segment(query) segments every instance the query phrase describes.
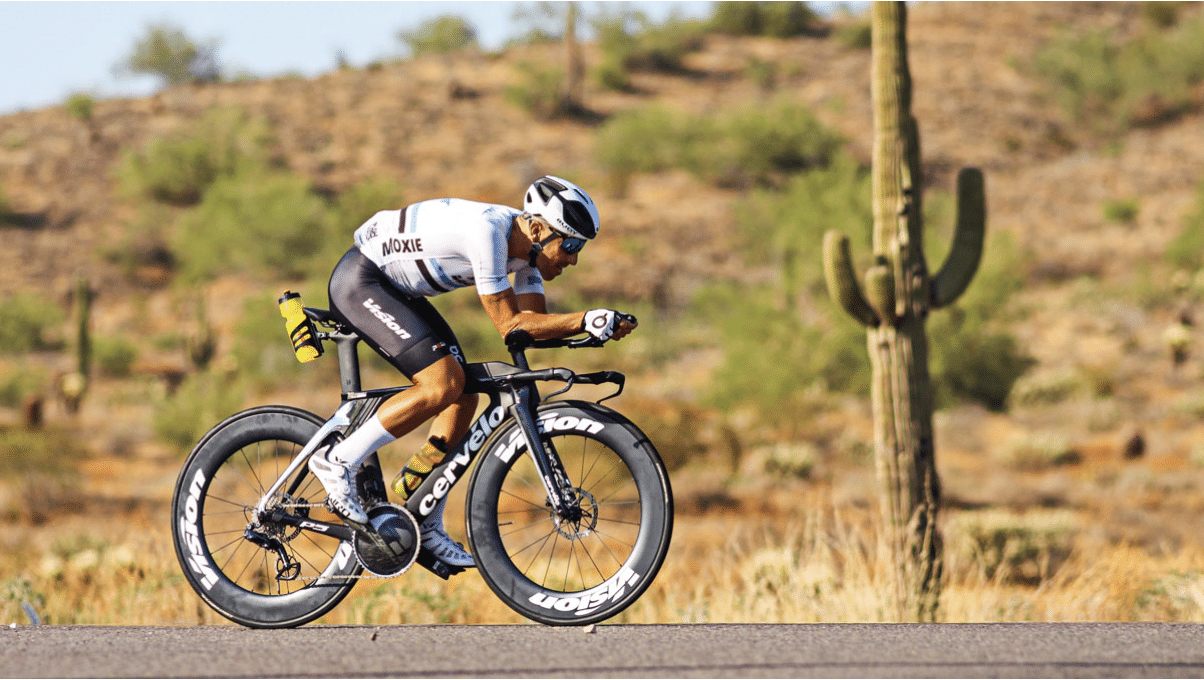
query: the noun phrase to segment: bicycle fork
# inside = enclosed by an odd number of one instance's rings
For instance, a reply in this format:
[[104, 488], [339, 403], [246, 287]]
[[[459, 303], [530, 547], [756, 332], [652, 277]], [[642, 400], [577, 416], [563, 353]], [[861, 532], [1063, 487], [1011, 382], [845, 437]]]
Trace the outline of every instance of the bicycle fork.
[[525, 440], [528, 452], [539, 474], [547, 495], [548, 503], [555, 515], [563, 520], [574, 521], [580, 518], [580, 509], [575, 491], [572, 487], [558, 455], [551, 441], [545, 441], [540, 435], [540, 428], [534, 416], [537, 397], [533, 398], [535, 391], [532, 386], [511, 389], [514, 401], [509, 410], [511, 415], [516, 421]]

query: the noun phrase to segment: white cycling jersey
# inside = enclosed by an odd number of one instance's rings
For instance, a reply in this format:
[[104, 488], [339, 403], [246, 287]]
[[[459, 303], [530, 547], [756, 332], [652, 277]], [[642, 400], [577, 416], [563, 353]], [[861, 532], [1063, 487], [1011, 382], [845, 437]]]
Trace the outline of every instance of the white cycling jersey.
[[[544, 292], [541, 274], [524, 259], [507, 257], [508, 242], [514, 218], [522, 212], [506, 206], [449, 198], [417, 202], [404, 209], [380, 211], [357, 229], [353, 238], [360, 252], [376, 264], [401, 290], [416, 296], [431, 297], [459, 288], [475, 285], [480, 296], [494, 294], [512, 287], [516, 294]], [[508, 278], [511, 273], [516, 274], [513, 286]]]

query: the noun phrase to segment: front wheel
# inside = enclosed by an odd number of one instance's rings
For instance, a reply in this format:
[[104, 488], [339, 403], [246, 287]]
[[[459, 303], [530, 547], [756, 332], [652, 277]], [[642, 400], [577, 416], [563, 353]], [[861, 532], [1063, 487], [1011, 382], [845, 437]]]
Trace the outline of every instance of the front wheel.
[[328, 612], [348, 594], [361, 570], [349, 542], [304, 527], [341, 521], [322, 505], [327, 494], [303, 464], [271, 502], [272, 520], [259, 521], [254, 510], [262, 497], [324, 422], [313, 414], [284, 406], [268, 406], [238, 413], [212, 429], [193, 450], [180, 474], [171, 506], [173, 538], [179, 562], [190, 585], [212, 608], [231, 620], [249, 627], [272, 628], [300, 626]]
[[610, 409], [587, 402], [566, 401], [544, 404], [537, 411], [543, 438], [558, 455], [576, 500], [569, 517], [559, 517], [554, 511], [516, 423], [511, 422], [490, 439], [474, 472], [467, 495], [468, 535], [480, 572], [495, 594], [514, 610], [532, 620], [551, 625], [585, 625], [611, 618], [632, 604], [649, 587], [665, 559], [672, 532], [673, 517], [672, 496], [666, 470], [650, 440], [627, 419]]

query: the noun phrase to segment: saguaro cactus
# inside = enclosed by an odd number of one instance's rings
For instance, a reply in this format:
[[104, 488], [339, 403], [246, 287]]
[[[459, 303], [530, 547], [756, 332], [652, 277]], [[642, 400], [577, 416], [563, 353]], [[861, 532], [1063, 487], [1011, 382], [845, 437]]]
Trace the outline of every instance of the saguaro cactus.
[[942, 543], [936, 524], [940, 496], [932, 429], [932, 401], [925, 322], [929, 310], [953, 303], [974, 277], [981, 257], [985, 227], [985, 202], [982, 172], [964, 168], [958, 176], [958, 216], [952, 247], [946, 262], [933, 277], [929, 273], [922, 248], [921, 163], [918, 127], [911, 113], [911, 85], [906, 46], [906, 8], [903, 2], [875, 2], [872, 7], [872, 92], [874, 111], [873, 182], [873, 263], [864, 274], [864, 293], [854, 274], [847, 237], [834, 229], [825, 235], [823, 258], [829, 294], [847, 313], [867, 327], [867, 344], [873, 369], [872, 397], [876, 459], [888, 541], [895, 568], [894, 601], [900, 620], [934, 620], [938, 602]]

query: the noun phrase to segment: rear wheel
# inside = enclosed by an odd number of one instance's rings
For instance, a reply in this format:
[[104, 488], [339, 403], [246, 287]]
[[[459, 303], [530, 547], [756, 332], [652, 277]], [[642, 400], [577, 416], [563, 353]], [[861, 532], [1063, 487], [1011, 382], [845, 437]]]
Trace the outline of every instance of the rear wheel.
[[172, 533], [177, 555], [189, 584], [211, 607], [229, 619], [246, 626], [271, 628], [300, 626], [328, 612], [349, 593], [361, 568], [348, 541], [297, 525], [305, 520], [337, 524], [342, 521], [323, 506], [326, 495], [321, 483], [302, 465], [269, 505], [271, 519], [256, 521], [255, 506], [301, 449], [315, 435], [323, 421], [311, 413], [283, 406], [269, 406], [246, 411], [231, 417], [210, 431], [191, 453], [178, 480], [172, 504]]
[[539, 474], [526, 449], [517, 425], [511, 424], [492, 438], [474, 472], [467, 497], [469, 540], [483, 578], [499, 598], [524, 617], [550, 625], [583, 625], [608, 619], [629, 606], [648, 588], [666, 557], [672, 531], [672, 499], [667, 473], [653, 445], [635, 426], [613, 410], [586, 402], [556, 402], [542, 406], [538, 415], [546, 438], [559, 456], [575, 498], [569, 514], [561, 518], [553, 512]]

